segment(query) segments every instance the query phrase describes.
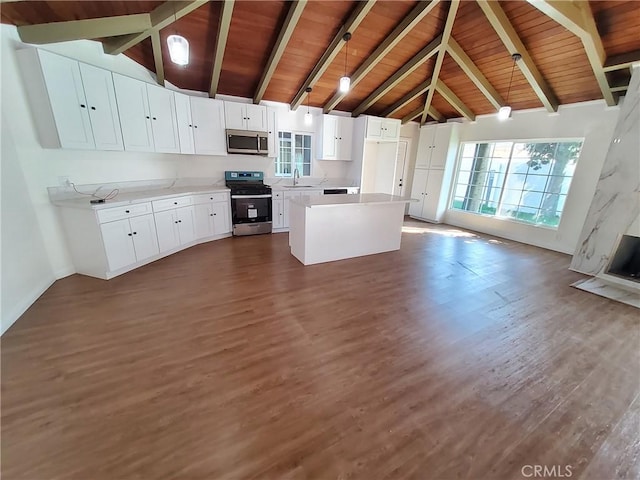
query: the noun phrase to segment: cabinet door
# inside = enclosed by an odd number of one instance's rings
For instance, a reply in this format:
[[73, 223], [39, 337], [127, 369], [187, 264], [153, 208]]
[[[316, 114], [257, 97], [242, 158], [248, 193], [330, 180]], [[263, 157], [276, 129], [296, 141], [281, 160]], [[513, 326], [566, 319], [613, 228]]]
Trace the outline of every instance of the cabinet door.
[[338, 124], [338, 145], [337, 160], [350, 161], [352, 160], [352, 148], [353, 126], [353, 119], [349, 117], [339, 117]]
[[101, 224], [102, 237], [110, 271], [114, 271], [135, 263], [136, 259], [130, 224], [128, 219]]
[[158, 212], [154, 214], [154, 215], [159, 247], [160, 253], [174, 249], [180, 245], [180, 241], [178, 231], [178, 224], [175, 212], [175, 210], [166, 210], [168, 211]]
[[268, 143], [268, 157], [276, 158], [278, 155], [279, 140], [278, 135], [278, 127], [277, 123], [278, 111], [276, 108], [271, 108], [267, 107], [267, 121]]
[[176, 116], [178, 132], [178, 136], [180, 145], [180, 152], [186, 154], [194, 154], [193, 126], [192, 121], [190, 101], [188, 96], [175, 92], [174, 91], [174, 96], [176, 111]]
[[411, 198], [414, 200], [418, 200], [418, 202], [411, 202], [409, 206], [409, 214], [418, 217], [422, 217], [422, 213], [424, 201], [424, 195], [429, 171], [422, 169], [415, 169], [414, 174], [411, 192]]
[[267, 131], [267, 110], [265, 106], [250, 104], [246, 104], [246, 119], [247, 130], [254, 131], [258, 131], [262, 132]]
[[273, 200], [272, 205], [272, 220], [273, 222], [272, 227], [275, 229], [279, 229], [284, 227], [284, 200]]
[[435, 129], [434, 141], [431, 156], [431, 160], [429, 168], [434, 169], [444, 169], [447, 159], [450, 144], [452, 129], [452, 125], [438, 125]]
[[415, 168], [420, 168], [425, 169], [429, 167], [435, 132], [435, 126], [422, 126], [419, 131], [419, 138]]
[[366, 138], [369, 139], [381, 139], [383, 135], [383, 129], [382, 131], [383, 123], [383, 119], [376, 117], [367, 117], [367, 121]]
[[201, 204], [195, 205], [195, 224], [196, 238], [199, 239], [209, 237], [214, 234], [214, 224], [212, 203]]
[[224, 114], [226, 129], [247, 130], [247, 123], [246, 104], [234, 102], [224, 102]]
[[72, 149], [95, 149], [95, 145], [78, 61], [59, 56], [43, 50], [37, 50], [56, 126], [61, 147]]
[[382, 135], [383, 139], [392, 141], [399, 139], [400, 133], [400, 129], [401, 121], [394, 119], [384, 119], [382, 126], [383, 130], [382, 131]]
[[147, 85], [147, 91], [155, 151], [165, 153], [180, 153], [180, 146], [179, 142], [174, 99], [174, 93], [170, 90], [157, 86], [151, 85]]
[[196, 154], [213, 155], [227, 155], [226, 146], [225, 123], [225, 114], [224, 103], [218, 100], [201, 97], [190, 97], [192, 120], [193, 120], [194, 148]]
[[440, 194], [442, 187], [444, 172], [443, 170], [429, 170], [425, 191], [422, 217], [434, 221], [440, 221], [438, 213], [438, 207], [440, 199]]
[[230, 208], [228, 202], [217, 202], [212, 204], [213, 222], [213, 226], [214, 234], [217, 235], [228, 233], [231, 231], [230, 220]]
[[289, 217], [290, 209], [289, 202], [291, 198], [296, 198], [301, 196], [303, 194], [300, 192], [285, 192], [284, 196], [283, 207], [283, 228], [289, 228]]
[[112, 73], [106, 70], [82, 63], [79, 65], [87, 103], [96, 149], [101, 150], [124, 150], [124, 147], [113, 81]]
[[323, 115], [322, 142], [322, 152], [321, 159], [330, 160], [336, 160], [338, 153], [337, 149], [338, 127], [338, 116]]
[[150, 152], [154, 151], [153, 135], [149, 110], [146, 83], [121, 75], [114, 73], [113, 76], [118, 107], [119, 111], [125, 150], [132, 151], [145, 151]]
[[152, 214], [130, 218], [132, 219], [129, 220], [131, 229], [136, 258], [139, 261], [149, 258], [158, 254], [159, 250], [158, 242], [155, 225], [154, 218]]
[[195, 208], [192, 206], [176, 209], [176, 218], [178, 223], [178, 227], [180, 244], [186, 244], [194, 241], [196, 237], [195, 224]]

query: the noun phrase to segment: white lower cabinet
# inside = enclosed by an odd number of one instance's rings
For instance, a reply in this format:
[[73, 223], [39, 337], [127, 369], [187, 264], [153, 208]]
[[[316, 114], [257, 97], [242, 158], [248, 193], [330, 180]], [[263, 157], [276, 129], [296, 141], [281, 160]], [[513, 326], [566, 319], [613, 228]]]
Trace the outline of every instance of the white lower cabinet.
[[158, 254], [158, 243], [153, 215], [149, 214], [128, 219], [105, 223], [100, 226], [106, 255], [110, 271], [115, 271]]
[[284, 200], [282, 199], [272, 200], [272, 229], [279, 229], [284, 228]]
[[195, 205], [195, 224], [196, 238], [200, 239], [217, 235], [227, 234], [231, 232], [229, 205], [227, 202], [209, 202]]
[[409, 207], [409, 215], [416, 218], [427, 220], [433, 222], [440, 222], [446, 209], [448, 196], [448, 183], [445, 185], [445, 170], [435, 169], [430, 170], [422, 169], [415, 169], [411, 197], [419, 202], [412, 202]]
[[193, 205], [155, 213], [155, 221], [158, 234], [158, 240], [160, 252], [165, 252], [186, 244], [193, 242], [196, 238], [196, 234], [195, 227], [196, 223], [195, 216], [195, 209]]

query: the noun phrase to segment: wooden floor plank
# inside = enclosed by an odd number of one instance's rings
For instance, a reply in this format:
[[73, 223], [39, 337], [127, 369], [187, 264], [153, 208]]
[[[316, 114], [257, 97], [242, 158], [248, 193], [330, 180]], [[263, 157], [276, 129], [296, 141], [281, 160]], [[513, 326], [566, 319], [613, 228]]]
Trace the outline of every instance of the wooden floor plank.
[[636, 309], [569, 287], [582, 276], [568, 270], [569, 256], [444, 225], [434, 225], [408, 220], [400, 251], [306, 267], [289, 255], [286, 234], [227, 239], [194, 247], [107, 282], [77, 275], [56, 282], [2, 338], [2, 475], [4, 479], [255, 478], [434, 478], [522, 478], [522, 467], [529, 464], [570, 465], [575, 478], [632, 478], [640, 472], [639, 413], [640, 320]]

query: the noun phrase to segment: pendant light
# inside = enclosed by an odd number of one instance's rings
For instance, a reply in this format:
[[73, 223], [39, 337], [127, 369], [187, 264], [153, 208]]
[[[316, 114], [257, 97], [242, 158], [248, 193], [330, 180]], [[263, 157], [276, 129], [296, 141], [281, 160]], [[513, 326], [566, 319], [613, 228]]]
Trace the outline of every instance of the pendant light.
[[509, 118], [511, 114], [511, 108], [509, 105], [509, 99], [513, 78], [516, 62], [522, 58], [519, 53], [513, 53], [512, 56], [513, 62], [511, 76], [508, 89], [507, 97], [506, 101], [507, 105], [501, 107], [498, 112], [498, 118], [501, 122]]
[[305, 91], [306, 91], [307, 95], [307, 113], [305, 113], [304, 118], [304, 124], [307, 126], [311, 126], [313, 122], [313, 117], [310, 112], [310, 94], [312, 90], [312, 87], [307, 87]]
[[[167, 43], [171, 61], [177, 65], [184, 66], [189, 63], [189, 43], [186, 38], [176, 34], [174, 34], [167, 37]], [[174, 25], [177, 19], [174, 4]]]
[[348, 32], [343, 35], [343, 39], [345, 42], [345, 69], [344, 76], [340, 78], [339, 85], [339, 91], [343, 93], [347, 93], [349, 91], [351, 82], [350, 78], [347, 74], [348, 45], [348, 43], [351, 38], [351, 33]]

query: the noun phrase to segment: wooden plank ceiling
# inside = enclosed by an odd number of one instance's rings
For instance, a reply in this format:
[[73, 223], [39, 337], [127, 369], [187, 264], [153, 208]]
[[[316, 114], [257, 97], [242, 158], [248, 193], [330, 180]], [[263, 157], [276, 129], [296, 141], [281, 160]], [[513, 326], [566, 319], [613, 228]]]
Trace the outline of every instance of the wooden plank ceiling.
[[[545, 106], [526, 74], [526, 65], [518, 64], [509, 87], [513, 63], [507, 35], [510, 30], [526, 51], [540, 80], [551, 96], [547, 109], [554, 109], [553, 101], [564, 104], [605, 98], [594, 71], [605, 71], [609, 88], [615, 99], [624, 91], [629, 80], [629, 62], [640, 60], [640, 3], [636, 1], [598, 1], [574, 0], [569, 7], [595, 20], [604, 54], [601, 65], [592, 66], [581, 38], [544, 13], [539, 0], [497, 1], [490, 6], [498, 13], [491, 24], [487, 12], [487, 2], [462, 1], [456, 11], [451, 36], [465, 55], [451, 56], [451, 45], [442, 45], [371, 104], [360, 108], [366, 113], [410, 120], [420, 118], [427, 99], [427, 87], [435, 88], [428, 108], [432, 110], [428, 119], [444, 119], [495, 113], [499, 102], [511, 105], [514, 110]], [[217, 93], [253, 98], [292, 5], [284, 0], [236, 1], [233, 6], [217, 89]], [[346, 22], [362, 4], [352, 0], [338, 1], [308, 0], [302, 7], [282, 54], [264, 91], [263, 99], [291, 103], [297, 92], [303, 90], [311, 72]], [[221, 2], [211, 1], [193, 9], [188, 7], [189, 2], [173, 2], [172, 8], [186, 7], [188, 13], [159, 30], [164, 79], [180, 88], [205, 92], [210, 91], [218, 30], [221, 26]], [[347, 50], [342, 42], [337, 54], [314, 84], [310, 96], [301, 102], [325, 108], [337, 91], [338, 80], [346, 71], [351, 76], [394, 31], [419, 3], [413, 0], [377, 0], [354, 30]], [[451, 5], [448, 0], [434, 0], [427, 15], [402, 34], [401, 38], [335, 106], [336, 110], [353, 112], [377, 89], [431, 42], [438, 44]], [[163, 6], [163, 1], [19, 1], [3, 3], [0, 12], [2, 22], [22, 26], [149, 13]], [[176, 33], [185, 36], [190, 42], [190, 63], [185, 68], [171, 63], [166, 46], [166, 36]], [[123, 53], [152, 71], [156, 72], [152, 42], [149, 36]], [[430, 84], [437, 58], [441, 49], [443, 57], [440, 71]], [[502, 23], [496, 28], [496, 20], [503, 12]], [[99, 39], [106, 43], [117, 37]], [[477, 88], [484, 80], [486, 89]]]

